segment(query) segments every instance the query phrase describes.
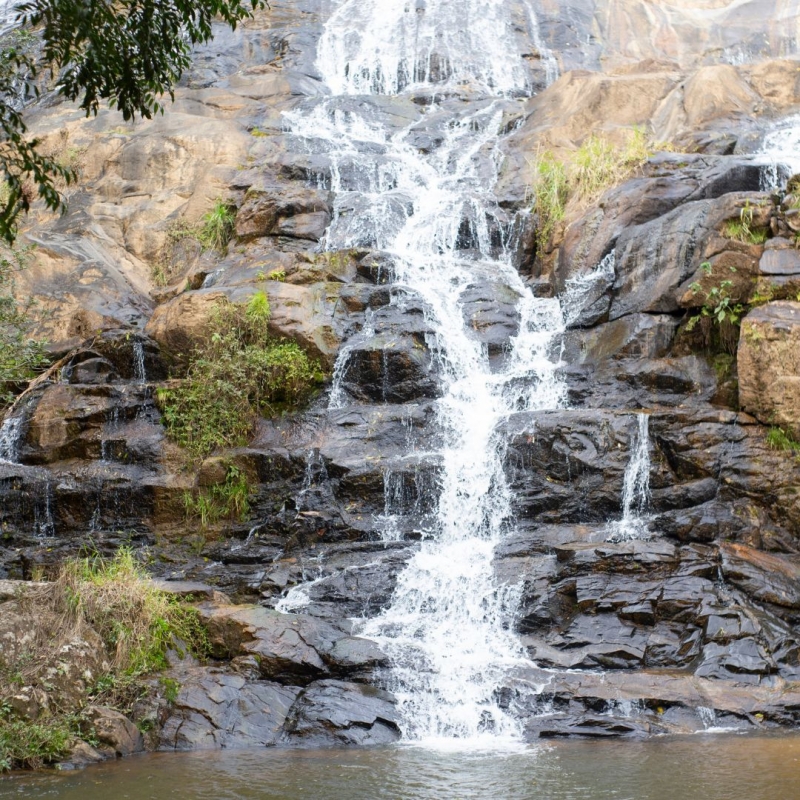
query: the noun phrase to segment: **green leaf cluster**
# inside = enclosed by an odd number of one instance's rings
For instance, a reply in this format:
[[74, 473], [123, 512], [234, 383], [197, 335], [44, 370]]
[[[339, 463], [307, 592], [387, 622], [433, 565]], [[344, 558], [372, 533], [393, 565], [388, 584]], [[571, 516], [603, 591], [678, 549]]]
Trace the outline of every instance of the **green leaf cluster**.
[[159, 390], [157, 398], [168, 436], [196, 457], [204, 457], [218, 448], [242, 446], [249, 439], [259, 416], [273, 416], [287, 409], [293, 409], [308, 400], [322, 379], [320, 368], [296, 343], [273, 339], [268, 332], [270, 312], [269, 301], [264, 291], [258, 291], [245, 306], [222, 302], [217, 307], [210, 326], [210, 335], [193, 352], [185, 381], [179, 387]]
[[44, 342], [34, 340], [30, 335], [37, 320], [36, 306], [33, 300], [19, 301], [15, 294], [15, 279], [18, 272], [26, 268], [30, 248], [10, 250], [0, 256], [0, 407], [10, 403], [20, 386], [46, 366], [48, 359]]

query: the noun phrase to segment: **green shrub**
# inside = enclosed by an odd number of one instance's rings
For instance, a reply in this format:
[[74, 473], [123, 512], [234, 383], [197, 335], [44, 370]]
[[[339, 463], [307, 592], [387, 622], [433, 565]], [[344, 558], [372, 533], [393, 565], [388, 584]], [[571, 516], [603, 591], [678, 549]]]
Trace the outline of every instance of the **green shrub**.
[[[75, 739], [93, 740], [80, 713], [85, 704], [96, 703], [126, 712], [137, 698], [148, 691], [145, 677], [168, 666], [167, 653], [171, 650], [204, 658], [210, 653], [209, 637], [196, 609], [155, 587], [128, 548], [121, 548], [112, 559], [97, 555], [66, 561], [53, 581], [19, 595], [19, 613], [36, 620], [29, 635], [15, 647], [6, 647], [0, 659], [0, 771], [18, 767], [38, 767], [64, 757]], [[63, 648], [78, 639], [94, 642], [90, 630], [99, 637], [109, 665], [108, 673], [95, 675], [92, 684], [84, 688], [78, 685], [65, 692], [51, 683], [53, 668], [63, 656]], [[36, 721], [16, 718], [9, 700], [23, 685], [44, 690], [48, 696], [48, 706]]]
[[[685, 333], [691, 333], [697, 328], [701, 335], [703, 347], [708, 350], [719, 350], [731, 354], [736, 353], [739, 337], [739, 329], [741, 318], [746, 309], [744, 305], [734, 300], [731, 294], [733, 280], [724, 279], [718, 284], [705, 289], [700, 282], [693, 282], [690, 286], [693, 295], [703, 295], [703, 303], [698, 314], [691, 316], [684, 327]], [[705, 275], [711, 277], [713, 273], [711, 264], [705, 261], [700, 267]], [[732, 273], [736, 272], [735, 267], [729, 267]]]
[[184, 384], [180, 387], [158, 391], [157, 398], [168, 436], [197, 457], [204, 457], [217, 448], [241, 446], [251, 437], [258, 415], [271, 416], [307, 401], [322, 377], [319, 365], [313, 361], [294, 343], [275, 340], [268, 335], [269, 302], [265, 292], [257, 292], [245, 307], [221, 302], [212, 318], [210, 336], [194, 351]]
[[0, 716], [0, 772], [18, 768], [36, 769], [55, 762], [67, 755], [71, 743], [76, 737], [77, 727], [71, 718], [48, 719], [42, 723], [11, 718], [7, 711]]
[[46, 366], [48, 359], [44, 342], [33, 339], [31, 333], [40, 316], [34, 300], [19, 301], [15, 295], [15, 281], [17, 273], [27, 268], [31, 248], [14, 249], [4, 248], [4, 252], [0, 254], [0, 408], [10, 403], [17, 392], [33, 377]]
[[53, 604], [73, 630], [87, 625], [99, 634], [112, 660], [114, 683], [118, 688], [120, 683], [166, 667], [166, 653], [178, 640], [194, 651], [203, 651], [206, 645], [202, 626], [195, 610], [156, 588], [136, 561], [132, 550], [123, 547], [110, 559], [98, 555], [66, 562], [54, 586]]

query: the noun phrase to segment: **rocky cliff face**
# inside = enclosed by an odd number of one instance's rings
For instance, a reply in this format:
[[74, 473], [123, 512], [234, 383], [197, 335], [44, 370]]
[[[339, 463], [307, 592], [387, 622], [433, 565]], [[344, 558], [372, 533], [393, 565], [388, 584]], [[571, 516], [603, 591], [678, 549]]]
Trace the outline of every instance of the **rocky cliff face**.
[[[5, 577], [24, 578], [89, 542], [104, 551], [131, 540], [149, 551], [154, 575], [210, 583], [256, 609], [208, 608], [225, 669], [194, 668], [165, 724], [162, 747], [183, 748], [259, 742], [376, 743], [397, 738], [392, 697], [372, 687], [387, 658], [348, 634], [351, 617], [372, 617], [385, 608], [438, 507], [443, 436], [435, 418], [443, 367], [428, 306], [395, 276], [391, 257], [368, 246], [331, 250], [324, 236], [333, 217], [366, 213], [357, 201], [344, 211], [331, 190], [331, 160], [288, 129], [287, 115], [312, 108], [324, 93], [313, 55], [330, 3], [287, 0], [201, 49], [165, 117], [127, 127], [107, 109], [90, 121], [66, 104], [34, 108], [36, 130], [80, 159], [82, 176], [65, 217], [31, 216], [24, 237], [38, 246], [24, 285], [50, 313], [43, 328], [58, 362], [19, 399], [3, 429], [0, 471], [0, 561]], [[796, 209], [753, 154], [773, 121], [800, 111], [800, 61], [795, 60], [800, 2], [781, 0], [766, 20], [758, 3], [553, 0], [530, 14], [525, 3], [512, 3], [518, 36], [524, 37], [530, 92], [505, 103], [495, 241], [511, 250], [528, 291], [571, 299], [558, 360], [569, 398], [566, 408], [515, 413], [503, 423], [503, 472], [510, 488], [515, 529], [494, 552], [496, 580], [520, 593], [513, 625], [533, 663], [497, 687], [500, 705], [524, 720], [526, 735], [618, 735], [702, 729], [709, 719], [744, 726], [797, 723], [800, 670], [800, 470], [793, 450], [769, 445], [766, 425], [800, 436], [797, 351], [800, 263], [795, 251]], [[336, 381], [304, 413], [262, 422], [250, 444], [186, 469], [180, 449], [166, 439], [153, 394], [204, 332], [217, 299], [244, 302], [261, 289], [270, 297], [272, 334], [294, 340], [321, 362]], [[681, 152], [661, 153], [589, 206], [574, 206], [552, 238], [538, 247], [529, 208], [537, 147], [568, 154], [593, 130], [615, 138], [633, 126], [646, 126]], [[476, 99], [466, 85], [430, 113], [426, 94], [347, 96], [340, 111], [370, 108], [423, 153], [435, 153], [446, 133], [449, 112]], [[519, 292], [478, 266], [461, 303], [465, 318], [498, 370], [520, 328]], [[183, 493], [218, 481], [222, 464], [236, 465], [254, 486], [249, 519], [201, 537], [185, 516]], [[624, 518], [626, 477], [640, 412], [648, 414], [650, 498], [639, 538], [614, 537], [608, 522]], [[701, 326], [686, 326], [723, 282], [730, 305], [755, 306], [743, 321], [736, 376], [735, 346], [711, 355]], [[197, 225], [218, 197], [237, 206], [235, 237], [223, 254], [204, 249], [180, 232]], [[253, 731], [236, 740], [241, 715]], [[744, 218], [759, 237], [740, 236]], [[277, 710], [259, 717], [259, 702]], [[461, 249], [474, 247], [465, 228]]]

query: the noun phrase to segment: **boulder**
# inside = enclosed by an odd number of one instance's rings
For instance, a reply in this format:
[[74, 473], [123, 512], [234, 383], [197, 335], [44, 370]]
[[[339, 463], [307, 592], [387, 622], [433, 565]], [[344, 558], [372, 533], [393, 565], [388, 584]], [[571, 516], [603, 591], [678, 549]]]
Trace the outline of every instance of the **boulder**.
[[764, 424], [782, 426], [793, 436], [800, 439], [800, 302], [776, 301], [754, 309], [748, 313], [742, 322], [737, 358], [741, 407], [759, 419]]
[[144, 740], [136, 725], [120, 713], [108, 708], [96, 706], [89, 706], [83, 713], [84, 718], [92, 730], [92, 734], [100, 744], [111, 749], [116, 756], [121, 757], [144, 751]]
[[198, 608], [208, 630], [212, 651], [217, 657], [230, 658], [242, 655], [253, 655], [258, 659], [262, 678], [301, 685], [323, 676], [367, 670], [385, 663], [385, 656], [372, 641], [351, 636], [330, 622], [299, 614], [285, 614], [258, 606], [240, 606], [205, 604]]

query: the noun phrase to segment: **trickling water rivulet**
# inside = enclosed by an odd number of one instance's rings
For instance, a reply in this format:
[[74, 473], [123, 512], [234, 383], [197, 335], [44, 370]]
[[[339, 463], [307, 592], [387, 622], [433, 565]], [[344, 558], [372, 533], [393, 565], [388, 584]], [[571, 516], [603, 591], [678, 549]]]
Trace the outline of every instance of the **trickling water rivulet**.
[[645, 517], [650, 500], [650, 466], [649, 415], [640, 412], [637, 416], [637, 423], [635, 435], [631, 440], [629, 461], [624, 475], [622, 503], [623, 503], [623, 512], [621, 520], [609, 524], [611, 530], [610, 537], [617, 540], [627, 540], [641, 537], [647, 534], [647, 522]]
[[18, 458], [19, 442], [22, 432], [22, 417], [8, 416], [0, 426], [0, 462], [15, 463]]
[[[518, 737], [518, 724], [498, 706], [494, 694], [506, 671], [523, 660], [522, 648], [504, 624], [512, 612], [493, 579], [493, 549], [510, 524], [510, 498], [502, 464], [503, 440], [496, 434], [498, 423], [514, 411], [560, 407], [566, 390], [557, 376], [553, 342], [564, 326], [558, 301], [533, 298], [514, 267], [511, 254], [512, 226], [492, 194], [500, 158], [498, 149], [505, 112], [518, 108], [513, 98], [531, 93], [530, 80], [522, 56], [539, 37], [533, 7], [525, 45], [518, 41], [518, 26], [504, 0], [429, 1], [415, 5], [404, 0], [345, 0], [325, 25], [316, 62], [332, 96], [288, 117], [291, 130], [310, 151], [325, 153], [331, 160], [330, 188], [336, 192], [335, 214], [323, 245], [332, 250], [367, 246], [390, 254], [396, 284], [421, 301], [436, 339], [432, 344], [441, 368], [442, 396], [436, 405], [443, 443], [438, 510], [417, 555], [401, 575], [390, 608], [364, 625], [361, 633], [378, 641], [393, 663], [386, 684], [398, 696], [404, 734], [409, 739], [494, 737]], [[465, 320], [462, 301], [464, 290], [487, 276], [518, 294], [519, 334], [511, 340], [502, 368], [490, 368], [488, 353]], [[416, 147], [414, 125], [398, 129], [386, 104], [359, 96], [402, 95], [426, 99], [421, 121], [428, 123], [435, 147]], [[337, 408], [346, 402], [340, 383], [351, 348], [344, 347], [331, 404]], [[550, 78], [555, 77], [551, 55], [541, 52]]]

